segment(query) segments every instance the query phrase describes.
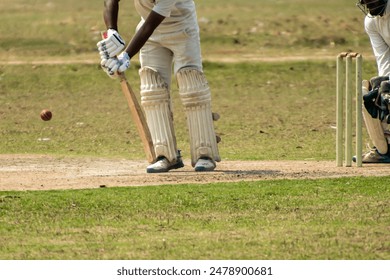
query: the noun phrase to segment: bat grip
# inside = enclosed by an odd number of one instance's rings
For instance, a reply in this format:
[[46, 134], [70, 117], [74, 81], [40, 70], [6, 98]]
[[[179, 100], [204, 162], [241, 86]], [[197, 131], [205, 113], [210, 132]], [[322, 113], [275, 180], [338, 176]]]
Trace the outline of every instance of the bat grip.
[[124, 73], [125, 72], [117, 72], [120, 82], [125, 81], [127, 81], [126, 77]]

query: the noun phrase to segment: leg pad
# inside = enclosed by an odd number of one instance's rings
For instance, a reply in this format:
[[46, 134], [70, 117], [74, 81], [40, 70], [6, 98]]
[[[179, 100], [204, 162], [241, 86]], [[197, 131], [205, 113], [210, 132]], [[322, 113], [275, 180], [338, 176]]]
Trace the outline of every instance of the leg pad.
[[213, 121], [213, 115], [211, 109], [211, 93], [206, 79], [203, 73], [195, 68], [190, 67], [179, 70], [176, 76], [182, 103], [186, 112], [187, 124], [189, 132], [192, 166], [194, 166], [199, 158], [209, 158], [215, 161], [219, 161], [221, 160], [219, 155]]
[[146, 118], [153, 142], [157, 158], [162, 156], [167, 158], [169, 162], [174, 163], [177, 159], [177, 148], [175, 134], [173, 124], [173, 115], [171, 109], [171, 102], [168, 87], [158, 72], [148, 67], [145, 67], [140, 70], [139, 74], [141, 79], [141, 104], [145, 112]]

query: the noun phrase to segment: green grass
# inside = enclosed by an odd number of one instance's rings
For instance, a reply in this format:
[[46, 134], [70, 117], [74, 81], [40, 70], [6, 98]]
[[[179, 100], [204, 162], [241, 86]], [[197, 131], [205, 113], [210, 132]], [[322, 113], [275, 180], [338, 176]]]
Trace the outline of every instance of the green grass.
[[352, 178], [324, 180], [286, 180], [224, 184], [163, 186], [66, 191], [0, 192], [0, 203], [0, 249], [0, 259], [195, 259], [388, 259], [390, 255], [389, 229], [390, 215], [389, 209], [390, 193], [388, 186], [389, 178]]

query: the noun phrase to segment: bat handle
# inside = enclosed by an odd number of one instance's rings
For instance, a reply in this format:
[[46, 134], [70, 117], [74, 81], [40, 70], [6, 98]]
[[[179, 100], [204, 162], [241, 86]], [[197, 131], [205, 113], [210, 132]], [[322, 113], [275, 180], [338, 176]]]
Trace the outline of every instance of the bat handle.
[[122, 83], [122, 81], [127, 81], [126, 77], [124, 72], [117, 72], [119, 79]]

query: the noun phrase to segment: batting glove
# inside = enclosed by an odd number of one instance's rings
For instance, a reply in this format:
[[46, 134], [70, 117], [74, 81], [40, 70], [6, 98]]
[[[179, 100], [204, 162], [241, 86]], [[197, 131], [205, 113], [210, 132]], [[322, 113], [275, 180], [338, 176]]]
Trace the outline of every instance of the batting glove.
[[109, 59], [104, 61], [102, 59], [101, 65], [104, 71], [112, 78], [116, 78], [117, 71], [121, 73], [127, 70], [130, 66], [130, 58], [127, 52], [122, 52], [118, 57], [110, 58]]
[[108, 59], [114, 57], [120, 53], [124, 48], [125, 46], [125, 42], [116, 30], [112, 29], [109, 29], [106, 34], [107, 37], [97, 43], [98, 50], [102, 60], [104, 59]]

